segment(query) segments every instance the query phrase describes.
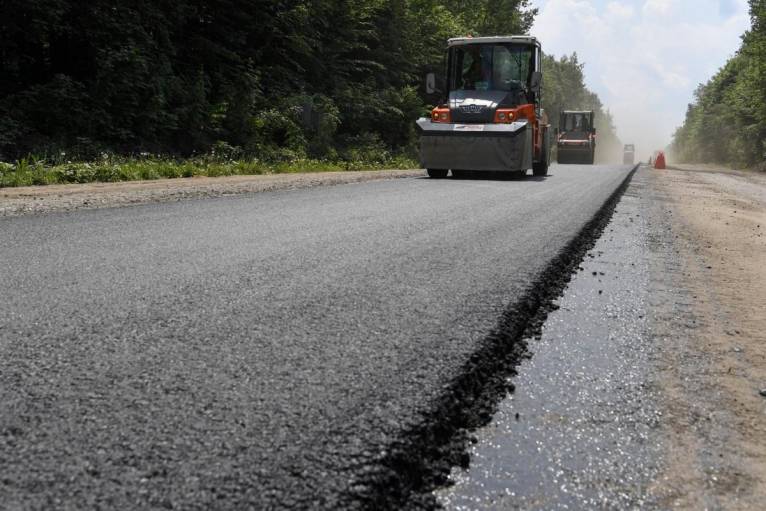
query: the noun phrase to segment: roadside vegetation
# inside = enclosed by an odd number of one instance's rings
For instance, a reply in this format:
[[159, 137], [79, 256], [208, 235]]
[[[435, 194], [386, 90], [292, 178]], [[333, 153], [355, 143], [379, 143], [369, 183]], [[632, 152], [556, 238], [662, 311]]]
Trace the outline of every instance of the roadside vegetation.
[[705, 84], [700, 85], [695, 92], [694, 102], [689, 105], [684, 124], [675, 132], [670, 151], [676, 161], [695, 163], [718, 163], [741, 167], [759, 167], [766, 171], [766, 0], [750, 0], [752, 27], [743, 37], [743, 42], [738, 52]]
[[334, 161], [311, 159], [300, 159], [278, 162], [265, 162], [255, 159], [238, 160], [221, 158], [214, 155], [184, 159], [173, 159], [146, 155], [139, 157], [122, 157], [105, 154], [102, 158], [85, 162], [71, 162], [49, 163], [45, 159], [23, 158], [12, 164], [0, 162], [0, 188], [38, 185], [149, 180], [200, 176], [213, 177], [240, 175], [257, 175], [341, 171], [358, 171], [417, 168], [417, 162], [404, 156], [392, 157], [378, 160]]
[[[70, 182], [109, 181], [188, 176], [416, 167], [417, 140], [414, 119], [427, 114], [440, 97], [426, 94], [422, 78], [429, 72], [443, 74], [445, 41], [451, 36], [528, 33], [537, 12], [527, 0], [285, 0], [183, 0], [159, 3], [142, 0], [125, 5], [108, 0], [7, 0], [0, 4], [0, 116], [0, 163], [0, 186]], [[583, 64], [575, 56], [547, 60], [543, 100], [555, 126], [560, 108], [597, 110], [600, 143], [616, 140], [611, 119], [596, 96], [583, 85]]]

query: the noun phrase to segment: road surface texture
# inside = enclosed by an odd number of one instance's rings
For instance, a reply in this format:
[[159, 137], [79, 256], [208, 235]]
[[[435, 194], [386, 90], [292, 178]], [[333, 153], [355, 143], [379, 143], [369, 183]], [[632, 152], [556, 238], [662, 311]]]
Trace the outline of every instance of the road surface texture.
[[513, 394], [500, 403], [491, 424], [476, 431], [468, 469], [453, 469], [452, 485], [435, 492], [441, 504], [449, 510], [526, 509], [761, 509], [766, 501], [766, 398], [758, 393], [766, 384], [766, 176], [706, 167], [684, 166], [684, 171], [641, 169], [633, 178], [608, 225], [548, 317], [538, 339], [528, 342], [532, 357], [520, 364]]
[[436, 502], [430, 491], [446, 476], [452, 463], [466, 462], [461, 426], [488, 422], [492, 406], [478, 403], [500, 368], [513, 373], [499, 354], [514, 360], [525, 350], [515, 342], [525, 330], [540, 326], [540, 306], [559, 291], [607, 216], [632, 168], [613, 166], [554, 166], [548, 179], [464, 180], [400, 179], [219, 198], [0, 219], [0, 291], [0, 493], [4, 507], [36, 509], [238, 509], [394, 507], [432, 507]]

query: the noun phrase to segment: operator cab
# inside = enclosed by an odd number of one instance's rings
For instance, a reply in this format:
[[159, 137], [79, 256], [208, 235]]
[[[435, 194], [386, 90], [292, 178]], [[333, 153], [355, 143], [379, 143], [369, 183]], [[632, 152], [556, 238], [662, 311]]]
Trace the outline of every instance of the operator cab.
[[593, 124], [594, 111], [564, 111], [560, 113], [559, 130], [562, 139], [587, 139], [590, 133], [595, 131]]
[[540, 44], [535, 38], [523, 36], [456, 38], [448, 40], [447, 93], [451, 121], [466, 124], [495, 122], [495, 115], [498, 109], [510, 109], [527, 104], [537, 105], [539, 101], [540, 72], [542, 55]]

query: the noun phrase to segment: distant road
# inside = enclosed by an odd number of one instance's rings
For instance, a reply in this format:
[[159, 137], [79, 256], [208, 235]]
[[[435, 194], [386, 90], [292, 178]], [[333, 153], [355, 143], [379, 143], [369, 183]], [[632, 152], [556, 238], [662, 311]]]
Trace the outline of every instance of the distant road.
[[592, 217], [629, 174], [630, 167], [554, 166], [546, 180], [457, 180], [401, 179], [132, 207], [0, 219], [0, 495], [4, 506], [73, 509], [108, 508], [245, 509], [354, 507], [361, 482], [406, 428], [416, 423], [497, 322], [503, 311]]

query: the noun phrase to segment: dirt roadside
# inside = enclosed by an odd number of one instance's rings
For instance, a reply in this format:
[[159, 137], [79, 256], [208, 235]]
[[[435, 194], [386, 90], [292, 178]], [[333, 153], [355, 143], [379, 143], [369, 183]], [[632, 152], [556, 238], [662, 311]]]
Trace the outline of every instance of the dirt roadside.
[[685, 166], [671, 170], [652, 172], [652, 188], [662, 225], [654, 226], [665, 230], [658, 237], [666, 240], [673, 257], [657, 263], [655, 271], [658, 291], [655, 297], [655, 339], [661, 344], [656, 384], [664, 398], [662, 428], [667, 439], [666, 468], [651, 490], [662, 508], [691, 509], [762, 509], [766, 498], [766, 398], [759, 394], [759, 389], [766, 389], [766, 175], [705, 167]]
[[279, 174], [272, 175], [181, 178], [131, 182], [75, 184], [8, 188], [0, 188], [0, 217], [121, 206], [197, 198], [215, 197], [278, 190], [352, 183], [383, 179], [424, 176], [424, 170], [384, 170], [374, 171]]

